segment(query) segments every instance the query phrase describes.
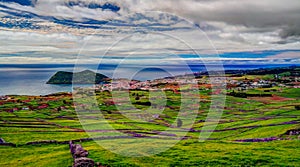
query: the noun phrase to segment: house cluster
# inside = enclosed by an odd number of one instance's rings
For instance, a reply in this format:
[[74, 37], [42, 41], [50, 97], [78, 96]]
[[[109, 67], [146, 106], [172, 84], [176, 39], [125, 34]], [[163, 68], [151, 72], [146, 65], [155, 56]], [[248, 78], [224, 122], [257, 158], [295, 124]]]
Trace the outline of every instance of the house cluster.
[[262, 79], [258, 78], [254, 79], [249, 79], [245, 78], [241, 80], [235, 77], [231, 77], [223, 78], [220, 76], [209, 77], [205, 76], [196, 78], [192, 77], [182, 76], [174, 78], [174, 77], [165, 78], [152, 80], [142, 81], [123, 79], [115, 79], [110, 83], [105, 84], [96, 86], [96, 90], [102, 91], [123, 90], [132, 90], [136, 89], [143, 90], [160, 90], [169, 89], [178, 90], [180, 85], [188, 85], [185, 87], [193, 89], [198, 87], [200, 89], [207, 89], [205, 90], [211, 89], [212, 86], [217, 86], [226, 87], [230, 90], [241, 90], [239, 91], [258, 88], [271, 88], [275, 86], [286, 87], [300, 88], [300, 82], [297, 80], [300, 79], [296, 77], [290, 78], [292, 77], [279, 77], [278, 75], [274, 75], [274, 78], [268, 79]]
[[[133, 89], [146, 90], [171, 89], [178, 88], [177, 84], [178, 85], [195, 84], [199, 83], [197, 79], [181, 78], [166, 78], [162, 79], [158, 79], [150, 81], [151, 80], [142, 81], [123, 79], [116, 79], [111, 81], [113, 82], [109, 83], [95, 86], [96, 90], [103, 91], [122, 90], [122, 89], [127, 90], [135, 90]], [[165, 85], [162, 88], [161, 85]]]
[[227, 87], [230, 91], [232, 89], [245, 90], [259, 88], [270, 88], [277, 85], [277, 83], [276, 82], [267, 80], [259, 79], [250, 80], [246, 79], [242, 80], [228, 79], [227, 82]]

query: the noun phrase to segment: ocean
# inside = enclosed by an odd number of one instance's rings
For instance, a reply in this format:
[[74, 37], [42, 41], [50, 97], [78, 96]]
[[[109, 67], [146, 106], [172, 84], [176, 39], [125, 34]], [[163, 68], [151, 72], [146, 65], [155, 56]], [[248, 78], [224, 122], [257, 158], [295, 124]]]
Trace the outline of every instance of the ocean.
[[[18, 64], [0, 64], [0, 95], [43, 95], [60, 92], [72, 92], [72, 85], [50, 85], [45, 83], [50, 79], [50, 77], [58, 71], [74, 71], [74, 65], [70, 64], [24, 64], [26, 65]], [[133, 73], [132, 71], [141, 69], [134, 66], [123, 67], [120, 69], [116, 70], [117, 66], [113, 65], [104, 65], [98, 66], [97, 65], [98, 69], [94, 69], [95, 65], [76, 65], [76, 71], [90, 69], [106, 75], [110, 77], [114, 76], [118, 78], [126, 78], [128, 73], [136, 75], [131, 78], [141, 80], [145, 80], [166, 77], [172, 75], [178, 75], [187, 73], [187, 70], [178, 66], [150, 67], [148, 68], [144, 67], [144, 69], [138, 72]], [[277, 65], [271, 64], [269, 65], [224, 65], [224, 69], [229, 70], [242, 70], [247, 69], [268, 68], [290, 66], [294, 64]], [[201, 71], [205, 71], [206, 69], [204, 65], [191, 65], [190, 67], [191, 71], [196, 72]], [[78, 87], [83, 85], [73, 85], [74, 87]], [[117, 75], [113, 73], [117, 71]]]

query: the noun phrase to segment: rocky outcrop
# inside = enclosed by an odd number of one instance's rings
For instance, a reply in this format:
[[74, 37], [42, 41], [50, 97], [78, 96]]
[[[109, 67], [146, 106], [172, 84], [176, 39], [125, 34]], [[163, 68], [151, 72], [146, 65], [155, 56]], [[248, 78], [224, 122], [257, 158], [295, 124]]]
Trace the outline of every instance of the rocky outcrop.
[[84, 149], [83, 148], [80, 144], [76, 144], [70, 143], [70, 150], [73, 157], [74, 158], [87, 157], [88, 155], [88, 151]]
[[7, 142], [2, 138], [0, 138], [0, 145], [3, 146], [9, 146], [16, 147], [16, 144]]
[[73, 165], [73, 167], [94, 167], [95, 165], [94, 161], [92, 159], [88, 158], [87, 159], [88, 153], [88, 151], [83, 148], [80, 144], [75, 144], [71, 141], [69, 142], [70, 150], [70, 151], [74, 160]]
[[0, 138], [0, 144], [6, 143], [4, 139]]
[[293, 129], [289, 130], [284, 134], [292, 136], [293, 135], [300, 135], [300, 129]]
[[93, 160], [89, 158], [83, 157], [79, 158], [74, 159], [74, 162], [73, 167], [94, 167], [94, 165], [95, 165]]

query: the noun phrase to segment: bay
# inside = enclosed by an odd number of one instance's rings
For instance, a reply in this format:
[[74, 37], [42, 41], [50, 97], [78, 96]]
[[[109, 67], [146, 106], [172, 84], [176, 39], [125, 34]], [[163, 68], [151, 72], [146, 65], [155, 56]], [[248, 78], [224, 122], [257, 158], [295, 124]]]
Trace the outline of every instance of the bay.
[[[75, 65], [69, 64], [24, 64], [0, 64], [0, 95], [43, 95], [60, 92], [72, 92], [72, 87], [81, 87], [85, 85], [54, 85], [46, 84], [50, 77], [58, 71], [73, 71]], [[145, 68], [134, 76], [133, 77], [134, 79], [143, 80], [159, 78], [170, 76], [170, 70], [174, 74], [180, 75], [185, 73], [183, 69], [177, 66], [169, 66], [167, 67]], [[113, 72], [115, 71], [117, 66], [113, 65], [106, 65], [98, 66], [98, 69], [93, 69], [94, 65], [79, 65], [77, 70], [81, 70], [90, 69], [106, 75], [110, 77], [115, 76]], [[224, 69], [229, 70], [241, 70], [248, 69], [267, 68], [276, 67], [291, 66], [291, 64], [279, 65], [270, 64], [268, 65], [224, 65]], [[191, 65], [190, 69], [194, 72], [204, 71], [206, 69], [204, 65]], [[126, 73], [126, 72], [131, 70], [135, 70], [133, 65], [126, 67], [122, 67], [125, 69], [117, 70]], [[122, 77], [121, 73], [118, 77]]]

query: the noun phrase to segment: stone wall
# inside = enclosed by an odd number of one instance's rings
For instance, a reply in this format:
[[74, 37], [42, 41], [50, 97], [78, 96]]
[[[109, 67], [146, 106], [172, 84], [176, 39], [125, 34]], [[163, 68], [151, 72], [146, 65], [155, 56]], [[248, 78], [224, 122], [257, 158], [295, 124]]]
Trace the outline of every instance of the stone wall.
[[95, 165], [94, 161], [92, 159], [88, 158], [87, 159], [88, 153], [88, 151], [83, 148], [80, 144], [74, 144], [73, 141], [70, 141], [69, 143], [70, 151], [74, 160], [73, 163], [73, 167], [94, 167]]

